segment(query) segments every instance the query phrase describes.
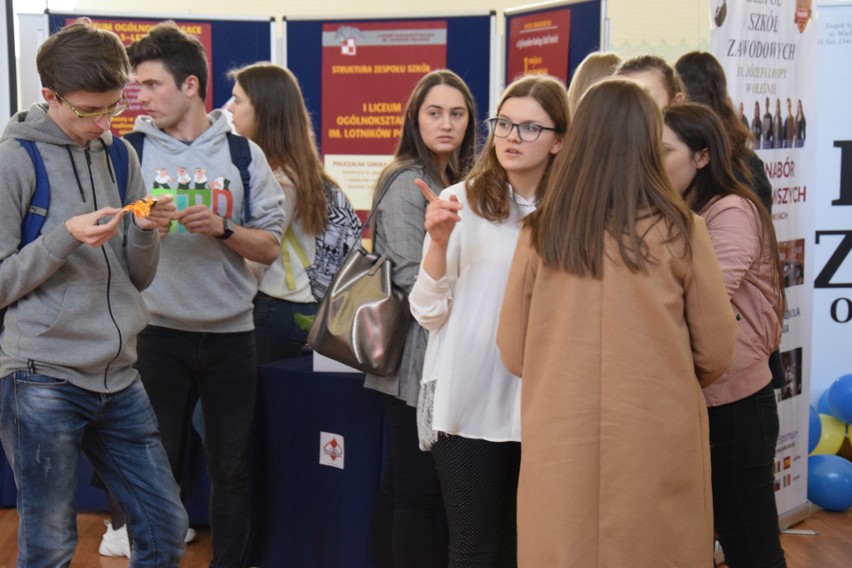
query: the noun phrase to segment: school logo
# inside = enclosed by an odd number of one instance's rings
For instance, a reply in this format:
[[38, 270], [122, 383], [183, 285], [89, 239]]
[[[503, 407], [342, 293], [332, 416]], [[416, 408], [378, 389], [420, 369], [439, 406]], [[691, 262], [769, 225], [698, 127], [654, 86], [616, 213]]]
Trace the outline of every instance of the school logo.
[[344, 449], [344, 437], [338, 434], [324, 432], [320, 432], [320, 451], [319, 464], [344, 469], [345, 452]]
[[803, 33], [812, 15], [812, 0], [796, 0], [795, 7], [796, 5], [794, 20], [800, 33]]
[[347, 56], [355, 56], [357, 53], [357, 48], [356, 43], [354, 38], [346, 38], [341, 41], [341, 54]]

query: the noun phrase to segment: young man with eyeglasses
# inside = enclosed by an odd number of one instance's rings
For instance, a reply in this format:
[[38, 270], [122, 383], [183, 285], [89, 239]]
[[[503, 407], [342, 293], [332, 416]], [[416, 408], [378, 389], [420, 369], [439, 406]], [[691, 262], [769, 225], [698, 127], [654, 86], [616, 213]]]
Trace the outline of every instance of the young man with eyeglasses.
[[172, 22], [163, 22], [127, 48], [139, 88], [138, 101], [148, 115], [138, 117], [133, 131], [143, 134], [142, 169], [150, 189], [156, 182], [157, 170], [166, 170], [179, 182], [179, 170], [204, 170], [212, 181], [222, 177], [226, 182], [203, 188], [158, 188], [155, 192], [175, 193], [181, 201], [171, 232], [162, 240], [162, 262], [156, 278], [143, 296], [151, 314], [150, 325], [140, 334], [138, 367], [155, 410], [174, 473], [179, 478], [183, 457], [183, 445], [196, 399], [200, 399], [203, 412], [205, 454], [211, 485], [210, 519], [213, 537], [211, 567], [241, 567], [249, 531], [249, 493], [247, 449], [254, 407], [257, 370], [252, 303], [258, 284], [245, 260], [268, 264], [278, 259], [285, 220], [282, 205], [284, 196], [260, 147], [247, 140], [251, 158], [246, 181], [232, 159], [229, 140], [230, 124], [222, 111], [205, 111], [209, 67], [202, 43]]
[[[136, 369], [136, 337], [149, 318], [140, 292], [154, 279], [160, 251], [158, 230], [167, 227], [176, 210], [169, 196], [160, 200], [145, 219], [124, 214], [123, 206], [145, 196], [145, 187], [135, 154], [126, 150], [128, 161], [111, 161], [109, 146], [127, 143], [110, 135], [110, 120], [127, 106], [122, 92], [131, 72], [127, 56], [118, 38], [82, 19], [51, 36], [39, 49], [37, 63], [45, 101], [13, 116], [0, 139], [0, 307], [7, 307], [0, 339], [0, 438], [18, 484], [18, 566], [69, 566], [76, 546], [75, 494], [80, 453], [85, 454], [129, 518], [134, 567], [178, 567], [188, 521], [160, 438], [154, 413]], [[21, 230], [37, 185], [48, 177], [51, 198], [39, 236], [28, 243]], [[45, 168], [38, 174], [23, 144], [32, 140]], [[124, 203], [118, 179], [126, 178]]]

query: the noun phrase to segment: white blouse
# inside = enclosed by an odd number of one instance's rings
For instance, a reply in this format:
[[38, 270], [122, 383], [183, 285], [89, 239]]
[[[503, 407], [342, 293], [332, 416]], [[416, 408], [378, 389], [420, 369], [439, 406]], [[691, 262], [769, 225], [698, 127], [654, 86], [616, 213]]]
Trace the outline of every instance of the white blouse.
[[[421, 268], [409, 298], [411, 311], [419, 323], [430, 332], [425, 358], [422, 384], [436, 381], [431, 421], [433, 431], [495, 442], [520, 441], [520, 379], [509, 372], [502, 364], [496, 338], [499, 316], [511, 264], [519, 233], [521, 219], [535, 209], [535, 204], [517, 195], [509, 188], [511, 198], [509, 218], [499, 222], [486, 220], [472, 212], [463, 182], [443, 190], [440, 197], [447, 200], [454, 193], [463, 207], [459, 214], [462, 220], [454, 229], [448, 242], [446, 275], [438, 280], [432, 278]], [[431, 240], [427, 234], [424, 244], [424, 258]]]

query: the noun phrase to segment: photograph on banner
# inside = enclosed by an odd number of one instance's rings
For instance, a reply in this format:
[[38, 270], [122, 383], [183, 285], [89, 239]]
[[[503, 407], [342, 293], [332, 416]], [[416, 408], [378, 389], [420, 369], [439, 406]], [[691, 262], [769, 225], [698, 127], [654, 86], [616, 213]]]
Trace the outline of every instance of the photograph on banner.
[[527, 74], [549, 74], [561, 80], [567, 87], [569, 72], [569, 53], [571, 22], [571, 10], [567, 6], [548, 10], [515, 15], [507, 17], [506, 52], [506, 83], [509, 83], [519, 76]]
[[[107, 18], [96, 16], [85, 16], [90, 18], [96, 27], [114, 32], [126, 47], [146, 34], [162, 20], [140, 19], [136, 18], [130, 19]], [[122, 114], [113, 118], [111, 124], [111, 130], [113, 134], [121, 136], [133, 130], [136, 116], [147, 114], [138, 102], [139, 84], [132, 81], [125, 88], [124, 94], [129, 106]], [[213, 77], [212, 68], [213, 52], [211, 27], [210, 23], [180, 21], [176, 24], [185, 32], [198, 38], [206, 52], [210, 69], [210, 77]], [[212, 81], [208, 80], [206, 102], [207, 112], [212, 110]], [[60, 27], [71, 24], [82, 15], [64, 17]]]
[[811, 0], [775, 2], [757, 2], [746, 0], [710, 0], [711, 49], [725, 70], [731, 101], [754, 136], [753, 148], [762, 160], [773, 191], [772, 216], [782, 257], [786, 294], [781, 351], [786, 384], [776, 391], [781, 428], [776, 450], [779, 459], [790, 467], [776, 473], [776, 499], [780, 516], [803, 510], [807, 500], [807, 469], [813, 275], [813, 222], [815, 194], [815, 144], [808, 143], [806, 111], [816, 106], [816, 72], [815, 67], [818, 33], [814, 20]]
[[322, 97], [321, 142], [326, 170], [340, 185], [356, 210], [365, 211], [371, 209], [372, 193], [380, 172], [390, 160], [399, 141], [405, 105], [416, 83], [424, 74], [447, 66], [447, 25], [446, 21], [408, 20], [398, 21], [336, 23], [323, 23], [322, 42]]

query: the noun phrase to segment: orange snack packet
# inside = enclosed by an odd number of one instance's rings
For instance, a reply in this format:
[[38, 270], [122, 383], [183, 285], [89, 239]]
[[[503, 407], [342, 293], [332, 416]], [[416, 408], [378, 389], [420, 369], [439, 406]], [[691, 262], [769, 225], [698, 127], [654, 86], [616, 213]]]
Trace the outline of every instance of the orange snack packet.
[[152, 197], [146, 197], [127, 205], [122, 208], [125, 211], [132, 212], [137, 218], [145, 218], [149, 216], [152, 208], [157, 203], [157, 199]]

